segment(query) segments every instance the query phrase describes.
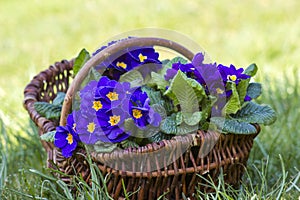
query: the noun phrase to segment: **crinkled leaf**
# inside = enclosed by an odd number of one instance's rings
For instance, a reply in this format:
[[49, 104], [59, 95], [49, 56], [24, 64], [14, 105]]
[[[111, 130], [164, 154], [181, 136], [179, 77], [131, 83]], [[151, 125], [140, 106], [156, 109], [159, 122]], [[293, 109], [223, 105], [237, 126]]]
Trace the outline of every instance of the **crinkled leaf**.
[[144, 86], [146, 87], [142, 87], [142, 91], [146, 92], [150, 100], [150, 105], [158, 104], [163, 105], [164, 105], [164, 99], [163, 101], [162, 96], [160, 92], [161, 91], [157, 91], [152, 88], [148, 87]]
[[177, 112], [176, 115], [176, 125], [178, 125], [182, 124], [183, 120], [183, 117], [182, 112]]
[[259, 97], [261, 95], [262, 91], [262, 87], [260, 83], [256, 83], [252, 82], [254, 83], [250, 83], [247, 89], [247, 95], [253, 99], [255, 99]]
[[116, 147], [117, 149], [117, 144], [115, 143], [116, 144], [112, 143], [108, 143], [100, 141], [97, 142], [93, 145], [94, 149], [95, 152], [100, 153], [108, 153], [112, 152]]
[[199, 103], [201, 101], [202, 101], [203, 98], [207, 97], [206, 94], [206, 93], [202, 85], [194, 79], [190, 78], [187, 78], [186, 80], [188, 83], [194, 90], [198, 98]]
[[[180, 105], [181, 110], [182, 114], [184, 117], [184, 121], [189, 124], [194, 125], [195, 121], [196, 117], [195, 119], [194, 113], [199, 111], [199, 100], [200, 102], [204, 96], [205, 98], [205, 93], [202, 87], [197, 83], [196, 83], [191, 79], [187, 78], [187, 77], [184, 73], [179, 70], [176, 75], [172, 81], [170, 86], [166, 92], [163, 94], [165, 95], [172, 99], [175, 105]], [[197, 113], [196, 116], [200, 116]], [[201, 94], [200, 96], [198, 95]]]
[[177, 135], [182, 135], [190, 133], [194, 133], [199, 129], [199, 125], [194, 125], [192, 126], [185, 123], [183, 123], [179, 126], [177, 126]]
[[169, 82], [165, 80], [163, 76], [155, 72], [151, 72], [151, 78], [149, 82], [147, 83], [151, 85], [156, 85], [158, 89], [162, 90], [166, 90], [166, 88], [169, 84]]
[[212, 117], [210, 120], [211, 122], [217, 126], [218, 130], [222, 131], [223, 133], [242, 134], [253, 134], [257, 132], [256, 128], [252, 124], [245, 122], [238, 121], [237, 119], [227, 119], [220, 117]]
[[56, 98], [54, 99], [52, 104], [55, 105], [62, 105], [64, 101], [65, 95], [67, 95], [63, 92], [58, 92]]
[[128, 140], [124, 140], [121, 142], [122, 148], [126, 149], [127, 148], [136, 148], [140, 146], [134, 141], [130, 140], [126, 139]]
[[239, 95], [237, 91], [235, 83], [230, 83], [230, 87], [232, 91], [232, 94], [228, 102], [226, 103], [224, 108], [225, 114], [229, 115], [230, 114], [234, 114], [241, 108], [241, 104], [239, 99]]
[[135, 70], [130, 70], [132, 71], [129, 71], [122, 75], [121, 76], [119, 80], [121, 82], [129, 82], [131, 85], [131, 87], [138, 87], [143, 85], [144, 83], [144, 79], [142, 75], [139, 71]]
[[239, 100], [240, 102], [244, 102], [245, 97], [247, 92], [247, 90], [249, 83], [250, 79], [243, 79], [245, 80], [241, 80], [237, 86], [236, 89], [237, 87], [237, 91], [239, 95]]
[[135, 124], [133, 119], [131, 118], [129, 118], [125, 120], [124, 124], [124, 128], [126, 132], [130, 132], [132, 136], [133, 135], [136, 133], [136, 132], [138, 128]]
[[251, 77], [255, 76], [255, 75], [257, 72], [258, 68], [256, 64], [254, 63], [252, 64], [245, 69], [244, 74], [251, 76]]
[[51, 131], [49, 132], [48, 132], [40, 136], [41, 140], [45, 140], [44, 141], [53, 143], [54, 142], [54, 138], [56, 133], [56, 131]]
[[251, 123], [256, 123], [260, 124], [269, 125], [275, 122], [277, 117], [276, 114], [276, 112], [268, 105], [260, 105], [256, 103], [252, 102], [250, 102], [243, 106], [241, 110], [236, 113], [236, 114], [232, 116], [240, 121]]
[[83, 48], [75, 59], [73, 67], [73, 71], [74, 75], [75, 76], [84, 65], [90, 58], [90, 55], [88, 51], [84, 48], [84, 50]]
[[161, 132], [158, 132], [158, 133], [147, 139], [151, 142], [158, 142], [162, 141], [162, 140], [167, 138], [166, 135]]
[[167, 117], [167, 113], [166, 110], [163, 105], [159, 104], [155, 104], [151, 105], [151, 107], [154, 111], [160, 115], [162, 119], [166, 118]]
[[141, 138], [149, 138], [156, 134], [160, 131], [159, 127], [156, 127], [149, 125], [147, 126], [143, 129], [141, 129], [137, 127], [135, 135], [133, 135], [134, 137]]
[[58, 105], [54, 105], [46, 102], [35, 102], [34, 105], [34, 107], [38, 113], [42, 116], [47, 118], [48, 119], [59, 119], [60, 117], [62, 106]]
[[175, 113], [170, 116], [169, 116], [163, 120], [161, 121], [160, 128], [161, 131], [167, 134], [175, 134], [177, 133], [176, 126], [176, 115]]
[[202, 118], [202, 112], [198, 111], [197, 111], [193, 113], [183, 113], [183, 118], [185, 123], [188, 125], [192, 126], [198, 124]]

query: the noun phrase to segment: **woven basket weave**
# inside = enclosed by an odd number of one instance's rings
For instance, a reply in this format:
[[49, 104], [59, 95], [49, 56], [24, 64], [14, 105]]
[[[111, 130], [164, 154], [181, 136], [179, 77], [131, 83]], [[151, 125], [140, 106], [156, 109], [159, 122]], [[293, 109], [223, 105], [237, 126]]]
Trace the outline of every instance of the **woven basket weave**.
[[[132, 192], [139, 191], [130, 197], [133, 199], [155, 199], [166, 193], [165, 197], [169, 199], [182, 199], [182, 193], [193, 199], [193, 194], [197, 188], [203, 191], [211, 191], [205, 184], [205, 180], [198, 175], [208, 179], [209, 175], [213, 181], [217, 182], [221, 170], [223, 171], [225, 184], [226, 183], [238, 188], [246, 165], [249, 154], [253, 144], [253, 140], [260, 131], [260, 127], [256, 124], [257, 133], [250, 135], [236, 135], [230, 134], [224, 135], [212, 131], [204, 132], [200, 130], [193, 134], [172, 137], [172, 139], [146, 145], [145, 147], [131, 148], [110, 153], [91, 153], [92, 161], [97, 164], [103, 175], [111, 174], [107, 184], [107, 190], [114, 199], [122, 199], [124, 195], [122, 184], [124, 182], [127, 192]], [[71, 105], [72, 95], [76, 87], [84, 78], [71, 79], [72, 73], [73, 61], [64, 60], [54, 64], [34, 77], [24, 90], [24, 106], [32, 119], [38, 127], [39, 131], [39, 135], [55, 130], [59, 124], [64, 124]], [[84, 157], [86, 153], [84, 149], [79, 149], [77, 154], [67, 159], [62, 156], [60, 151], [51, 143], [41, 141], [48, 155], [48, 167], [58, 169], [66, 175], [56, 174], [61, 180], [70, 183], [73, 175], [81, 175], [85, 181], [89, 182], [91, 175], [89, 167]], [[39, 101], [48, 102], [52, 102], [58, 92], [66, 92], [67, 94], [63, 108], [60, 122], [56, 121], [51, 121], [39, 115], [34, 108], [34, 103]], [[177, 44], [166, 40], [156, 39], [149, 39], [149, 41], [143, 40], [136, 40], [134, 44], [124, 44], [113, 49], [108, 49], [107, 52], [122, 48], [127, 45], [139, 45], [143, 46], [156, 45], [164, 46], [179, 52], [191, 60], [193, 55], [186, 49]], [[162, 149], [172, 152], [166, 158], [162, 158], [155, 155], [146, 157], [144, 161], [151, 168], [157, 169], [153, 171], [143, 172], [136, 170], [139, 164], [135, 162], [144, 154], [150, 154]], [[97, 58], [92, 58], [88, 65], [92, 66], [93, 62], [97, 62], [102, 59], [105, 54], [105, 52]], [[208, 144], [214, 144], [209, 153], [204, 157], [202, 156], [206, 148], [210, 148]], [[127, 171], [121, 166], [130, 164], [133, 170]], [[187, 149], [183, 152], [179, 150], [178, 146], [186, 145]], [[112, 163], [118, 158], [117, 166], [111, 167], [107, 163]], [[77, 76], [86, 76], [87, 72], [81, 70]], [[171, 164], [167, 164], [166, 159], [172, 161]]]

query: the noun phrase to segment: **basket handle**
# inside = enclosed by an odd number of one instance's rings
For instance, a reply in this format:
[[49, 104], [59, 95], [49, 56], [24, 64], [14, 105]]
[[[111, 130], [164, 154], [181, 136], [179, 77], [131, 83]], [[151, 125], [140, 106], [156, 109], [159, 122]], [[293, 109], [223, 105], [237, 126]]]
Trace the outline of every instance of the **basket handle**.
[[64, 126], [66, 123], [66, 118], [70, 111], [72, 103], [72, 99], [75, 91], [81, 84], [86, 76], [87, 76], [90, 69], [97, 64], [100, 63], [115, 53], [121, 50], [132, 47], [155, 46], [159, 46], [168, 48], [173, 50], [179, 53], [191, 61], [195, 54], [183, 46], [173, 41], [161, 38], [145, 37], [140, 37], [138, 38], [131, 38], [124, 40], [118, 42], [106, 48], [98, 53], [86, 62], [85, 64], [75, 77], [68, 90], [66, 94], [62, 108], [60, 121], [60, 125]]

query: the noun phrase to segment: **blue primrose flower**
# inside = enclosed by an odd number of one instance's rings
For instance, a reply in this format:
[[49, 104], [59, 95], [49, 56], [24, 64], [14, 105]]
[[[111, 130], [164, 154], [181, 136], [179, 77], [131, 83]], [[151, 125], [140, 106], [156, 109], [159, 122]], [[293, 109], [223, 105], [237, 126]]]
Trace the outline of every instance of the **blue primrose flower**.
[[128, 96], [131, 92], [130, 83], [126, 82], [120, 83], [114, 80], [110, 80], [108, 77], [104, 76], [99, 80], [96, 93], [95, 95], [95, 99], [100, 101], [104, 103], [103, 104], [105, 111], [111, 108], [113, 108], [119, 106], [124, 98]]
[[[80, 139], [86, 144], [93, 144], [100, 140], [104, 142], [113, 142], [111, 143], [119, 142], [129, 137], [129, 135], [125, 133], [122, 127], [125, 119], [125, 115], [130, 116], [123, 111], [119, 109], [121, 104], [122, 100], [128, 98], [131, 93], [130, 83], [126, 82], [120, 83], [114, 80], [110, 80], [108, 77], [104, 76], [95, 84], [93, 80], [82, 90], [81, 95], [80, 115], [77, 119], [77, 127]], [[89, 92], [94, 95], [85, 94]], [[114, 117], [115, 112], [120, 114], [115, 115]]]
[[230, 67], [225, 66], [221, 64], [220, 64], [217, 66], [220, 73], [225, 84], [228, 82], [233, 82], [237, 85], [241, 80], [250, 78], [250, 76], [249, 75], [243, 74], [244, 69], [242, 68], [236, 69], [236, 67], [235, 66], [231, 64]]
[[78, 115], [77, 122], [77, 127], [78, 133], [80, 140], [86, 144], [95, 144], [98, 140], [102, 140], [102, 139], [104, 136], [101, 128], [98, 123], [96, 115], [96, 112], [92, 112], [94, 113], [89, 113], [89, 115]]
[[193, 65], [191, 63], [183, 64], [179, 61], [178, 63], [174, 63], [172, 64], [172, 68], [167, 70], [164, 78], [166, 79], [164, 80], [169, 80], [173, 78], [177, 74], [178, 70], [180, 70], [185, 73], [186, 73], [188, 77], [191, 77], [195, 71], [195, 69]]
[[172, 64], [172, 68], [167, 70], [166, 74], [165, 75], [165, 80], [169, 80], [173, 78], [180, 69], [183, 72], [188, 76], [186, 77], [192, 78], [199, 82], [201, 85], [205, 86], [215, 84], [220, 78], [219, 72], [217, 68], [217, 64], [215, 63], [203, 63], [204, 61], [204, 55], [203, 53], [199, 53], [194, 56], [194, 57], [191, 63], [182, 64], [181, 62], [175, 63]]
[[128, 108], [126, 108], [126, 110], [128, 109], [130, 115], [134, 121], [137, 126], [142, 129], [146, 128], [146, 126], [150, 124], [151, 125], [157, 127], [159, 126], [161, 120], [162, 120], [160, 115], [153, 110], [150, 106], [150, 100], [147, 94], [147, 93], [142, 91], [140, 87], [134, 91], [128, 103], [125, 103], [122, 105], [127, 106], [128, 104]]
[[204, 63], [204, 55], [203, 53], [199, 53], [195, 55], [192, 61], [192, 63], [195, 69], [195, 78], [198, 82], [204, 86], [206, 86], [210, 93], [214, 93], [214, 92], [210, 90], [214, 87], [219, 87], [224, 84], [222, 84], [222, 79], [218, 69], [217, 70], [217, 65], [214, 61], [214, 63]]
[[128, 138], [130, 135], [124, 131], [124, 122], [127, 117], [128, 116], [126, 112], [119, 108], [115, 108], [107, 111], [104, 113], [97, 113], [97, 117], [100, 128], [101, 127], [103, 135], [106, 136], [101, 139], [104, 142], [111, 142], [113, 143], [120, 142]]
[[73, 113], [69, 115], [68, 116], [67, 121], [67, 125], [65, 126], [58, 126], [56, 129], [55, 137], [54, 141], [54, 145], [62, 150], [62, 155], [67, 158], [71, 156], [72, 156], [73, 152], [76, 148], [80, 140], [76, 131], [76, 124], [73, 117]]
[[[123, 50], [112, 55], [107, 59], [98, 65], [97, 64], [96, 69], [100, 69], [104, 70], [103, 75], [108, 77], [114, 80], [119, 80], [120, 76], [125, 73], [139, 66], [146, 65], [139, 69], [144, 78], [150, 71], [157, 71], [162, 67], [159, 58], [158, 60], [159, 55], [152, 46], [147, 47], [133, 47]], [[104, 46], [97, 50], [93, 55], [95, 55], [107, 47], [108, 46]], [[109, 46], [114, 44], [119, 41], [114, 41], [110, 43], [107, 45]], [[130, 39], [129, 37], [124, 40]]]

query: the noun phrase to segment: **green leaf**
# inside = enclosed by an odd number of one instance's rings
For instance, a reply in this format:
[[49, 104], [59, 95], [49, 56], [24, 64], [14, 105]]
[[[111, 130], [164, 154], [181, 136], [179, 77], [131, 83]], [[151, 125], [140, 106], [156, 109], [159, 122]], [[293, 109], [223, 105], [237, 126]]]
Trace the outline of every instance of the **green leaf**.
[[143, 92], [146, 92], [150, 100], [150, 105], [158, 104], [163, 105], [164, 105], [164, 101], [163, 99], [160, 91], [157, 91], [152, 88], [145, 86], [143, 86], [142, 89]]
[[199, 103], [201, 101], [202, 101], [203, 98], [207, 97], [206, 93], [202, 85], [194, 79], [190, 78], [187, 78], [186, 80], [189, 85], [193, 88], [198, 98]]
[[147, 83], [150, 85], [156, 85], [158, 89], [163, 90], [163, 91], [166, 90], [166, 87], [169, 86], [169, 82], [165, 80], [163, 76], [157, 73], [153, 72], [151, 72], [151, 78], [149, 82]]
[[62, 106], [58, 105], [54, 105], [46, 102], [35, 102], [34, 105], [34, 107], [38, 113], [42, 116], [47, 118], [48, 119], [56, 119], [56, 120], [60, 118], [61, 110]]
[[225, 119], [221, 117], [213, 117], [210, 119], [212, 123], [216, 125], [218, 129], [224, 133], [243, 134], [254, 134], [257, 132], [256, 128], [252, 124], [245, 122], [238, 121], [237, 119]]
[[155, 135], [160, 131], [159, 127], [155, 127], [151, 125], [147, 125], [145, 129], [139, 129], [138, 127], [136, 137], [141, 138], [149, 138]]
[[[175, 106], [180, 104], [181, 111], [184, 117], [187, 121], [189, 121], [188, 117], [192, 117], [192, 114], [198, 111], [199, 111], [199, 101], [201, 101], [204, 96], [204, 92], [202, 93], [203, 88], [198, 86], [200, 85], [199, 84], [195, 84], [195, 82], [187, 77], [184, 73], [179, 70], [172, 81], [170, 86], [166, 92], [163, 94], [167, 96], [172, 100], [173, 100]], [[197, 94], [202, 94], [202, 96], [198, 96]]]
[[54, 138], [56, 133], [56, 131], [50, 131], [52, 132], [48, 132], [40, 136], [41, 140], [45, 140], [44, 141], [53, 143], [54, 142]]
[[124, 140], [121, 142], [122, 148], [126, 149], [127, 148], [136, 148], [140, 146], [134, 141], [127, 139], [128, 140]]
[[64, 100], [66, 94], [63, 92], [58, 92], [56, 98], [54, 99], [52, 104], [55, 105], [60, 105], [61, 106], [63, 104]]
[[89, 80], [97, 80], [98, 81], [101, 77], [102, 75], [94, 68], [92, 68], [89, 75]]
[[177, 126], [177, 132], [176, 134], [178, 135], [182, 135], [190, 133], [194, 133], [199, 129], [199, 125], [194, 125], [192, 126], [185, 123], [183, 123], [179, 126]]
[[234, 115], [232, 116], [235, 118], [239, 120], [240, 121], [251, 123], [256, 123], [260, 124], [269, 125], [275, 122], [277, 117], [276, 114], [276, 113], [270, 106], [266, 105], [260, 105], [256, 103], [252, 102], [249, 102], [238, 112]]
[[183, 123], [183, 117], [182, 112], [177, 112], [176, 115], [176, 125], [179, 125]]
[[192, 113], [183, 113], [183, 118], [185, 123], [188, 125], [192, 126], [198, 124], [202, 118], [202, 112], [198, 111], [195, 112], [191, 114]]
[[125, 118], [124, 127], [124, 128], [126, 132], [130, 132], [132, 134], [130, 135], [135, 135], [138, 128], [135, 124], [133, 119], [131, 118], [127, 118], [126, 120]]
[[248, 75], [252, 77], [256, 75], [254, 74], [256, 74], [258, 69], [257, 65], [253, 63], [254, 64], [252, 64], [245, 69], [244, 74]]
[[239, 98], [240, 98], [238, 93], [236, 87], [235, 83], [229, 83], [230, 85], [230, 87], [232, 91], [232, 95], [227, 103], [226, 103], [224, 108], [223, 108], [225, 112], [225, 114], [229, 115], [230, 114], [234, 114], [241, 108], [241, 104]]
[[84, 80], [82, 84], [80, 85], [84, 86], [88, 84], [90, 84], [88, 83], [92, 80], [94, 80], [98, 81], [101, 77], [102, 76], [95, 68], [91, 68], [87, 76]]
[[167, 117], [167, 113], [166, 110], [163, 105], [159, 104], [155, 104], [151, 105], [151, 107], [154, 111], [160, 115], [162, 119], [166, 118]]
[[159, 142], [163, 140], [164, 139], [166, 139], [170, 137], [166, 137], [165, 134], [161, 133], [163, 132], [158, 132], [158, 133], [149, 138], [148, 137], [149, 142]]
[[257, 98], [261, 95], [262, 91], [262, 87], [260, 83], [256, 83], [252, 82], [254, 83], [250, 83], [247, 89], [247, 95], [251, 97], [252, 99], [256, 99]]
[[135, 125], [134, 120], [131, 118], [129, 118], [125, 120], [124, 124], [124, 128], [126, 132], [130, 132], [130, 135], [135, 137], [138, 138], [147, 138], [151, 137], [159, 132], [159, 127], [155, 127], [150, 125], [147, 126], [143, 129], [141, 129]]
[[244, 102], [245, 97], [247, 92], [247, 90], [249, 83], [250, 79], [243, 79], [245, 80], [241, 80], [237, 86], [236, 89], [237, 87], [237, 91], [239, 95], [239, 100], [240, 102]]
[[169, 116], [163, 120], [161, 121], [160, 128], [161, 131], [167, 134], [175, 134], [177, 133], [176, 124], [176, 114], [174, 113], [170, 116]]
[[144, 80], [142, 75], [139, 71], [135, 70], [130, 70], [132, 71], [129, 71], [122, 75], [119, 80], [121, 82], [129, 82], [131, 85], [131, 87], [138, 87], [143, 85], [144, 84]]
[[93, 145], [95, 152], [100, 153], [108, 153], [112, 152], [116, 147], [117, 149], [117, 143], [113, 144], [115, 143], [108, 143], [100, 141], [97, 142]]
[[84, 65], [90, 58], [89, 52], [84, 48], [84, 50], [83, 48], [75, 59], [73, 67], [73, 71], [74, 75], [75, 76]]

